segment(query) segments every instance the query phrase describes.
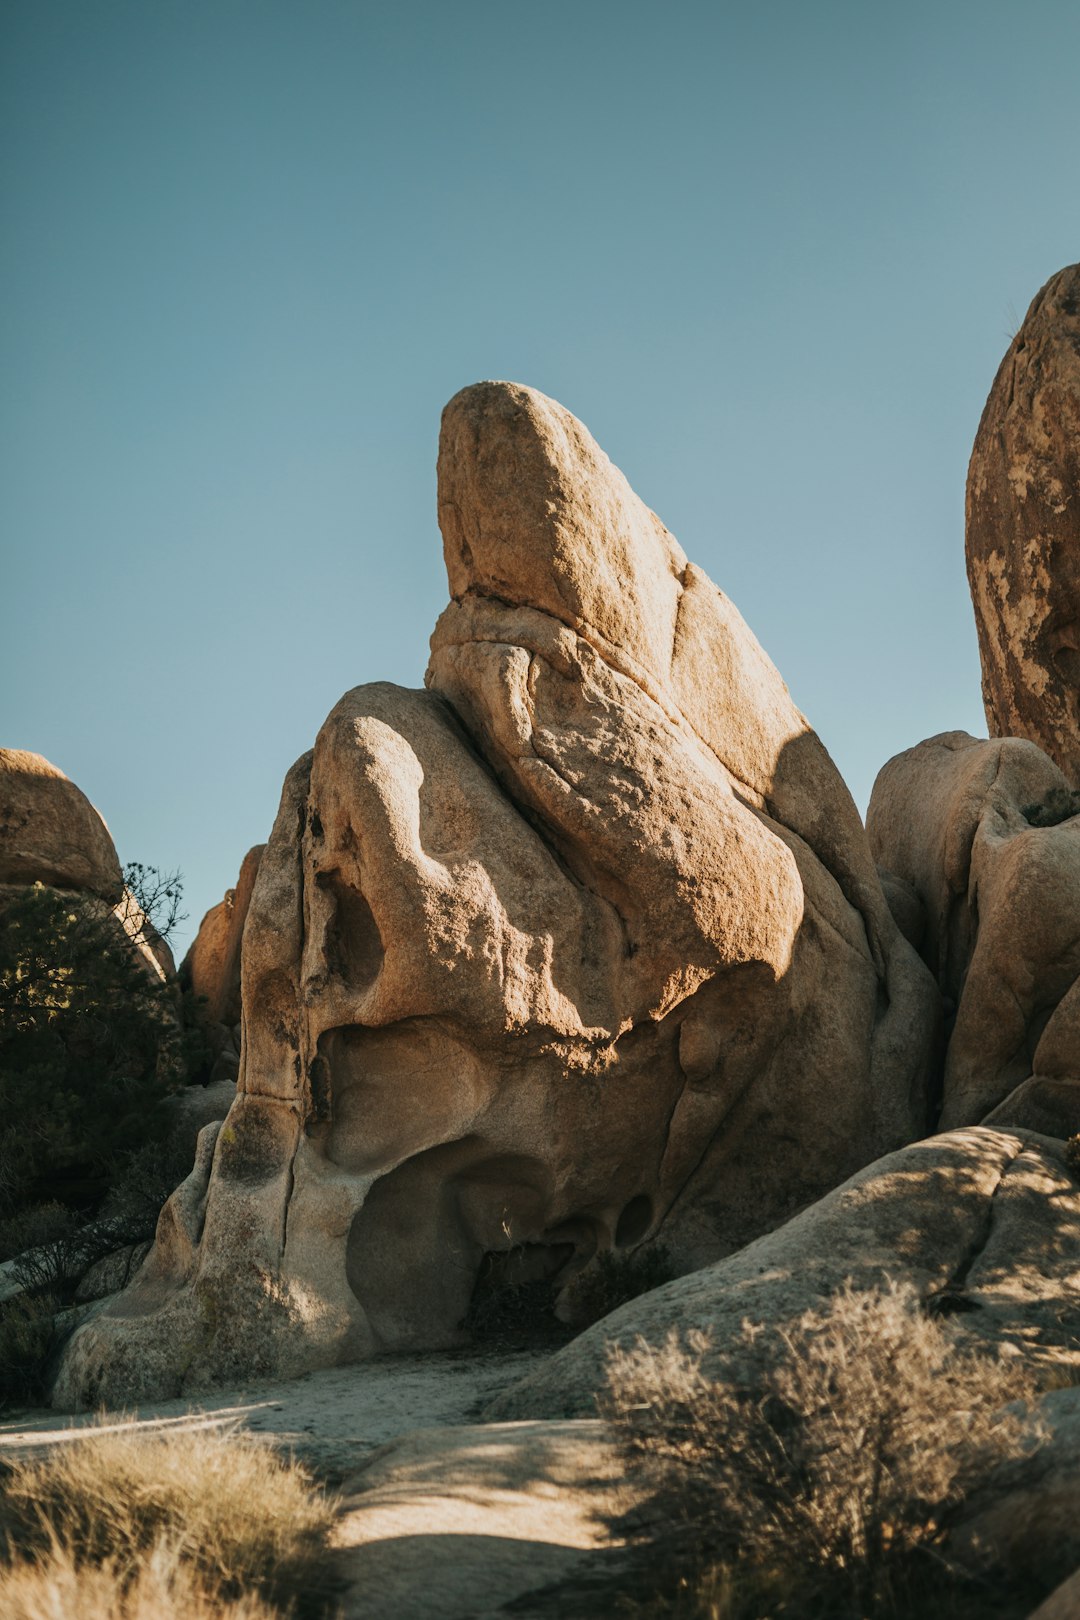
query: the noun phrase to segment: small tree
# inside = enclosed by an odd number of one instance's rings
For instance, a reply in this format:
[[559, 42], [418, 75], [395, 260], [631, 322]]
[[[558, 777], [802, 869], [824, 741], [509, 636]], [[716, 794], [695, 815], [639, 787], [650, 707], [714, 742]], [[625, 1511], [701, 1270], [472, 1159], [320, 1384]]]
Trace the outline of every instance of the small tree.
[[0, 1216], [50, 1197], [89, 1209], [96, 1204], [126, 1154], [165, 1128], [159, 1105], [185, 1078], [184, 1040], [176, 1010], [174, 991], [147, 964], [139, 946], [165, 934], [179, 919], [179, 876], [161, 877], [152, 868], [128, 867], [129, 890], [142, 921], [126, 926], [106, 903], [92, 896], [64, 892], [37, 884], [7, 901], [0, 915]]

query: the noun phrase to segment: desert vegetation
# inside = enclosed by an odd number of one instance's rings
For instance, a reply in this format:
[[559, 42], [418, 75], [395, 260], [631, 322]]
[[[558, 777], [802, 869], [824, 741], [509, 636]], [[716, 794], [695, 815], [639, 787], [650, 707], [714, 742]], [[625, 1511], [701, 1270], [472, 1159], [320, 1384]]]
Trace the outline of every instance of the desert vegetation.
[[69, 893], [38, 883], [7, 899], [0, 914], [0, 1261], [14, 1258], [19, 1295], [0, 1304], [0, 1404], [40, 1397], [46, 1367], [63, 1329], [56, 1324], [91, 1267], [112, 1252], [150, 1239], [161, 1204], [190, 1168], [188, 1150], [171, 1139], [165, 1100], [187, 1081], [200, 1056], [198, 1034], [182, 1014], [175, 987], [149, 968], [143, 952], [168, 936], [180, 917], [181, 879], [134, 862], [126, 868], [124, 898], [116, 912], [94, 895]]
[[[4, 1107], [0, 1134], [0, 1212], [8, 1218], [60, 1192], [68, 1205], [98, 1199], [115, 1179], [123, 1159], [153, 1131], [154, 1106], [186, 1079], [184, 1037], [171, 986], [148, 970], [140, 951], [145, 937], [157, 935], [149, 918], [130, 933], [106, 904], [93, 896], [72, 894], [37, 883], [6, 903], [0, 916], [0, 1101]], [[154, 910], [155, 897], [175, 905], [176, 879], [159, 894], [160, 879], [149, 873], [148, 902]], [[148, 868], [128, 867], [132, 880], [148, 876]]]
[[641, 1572], [652, 1595], [634, 1613], [697, 1620], [832, 1620], [952, 1614], [958, 1616], [1024, 1613], [1027, 1594], [991, 1591], [949, 1554], [949, 1522], [975, 1485], [1000, 1464], [1040, 1444], [1039, 1423], [1031, 1416], [1032, 1377], [1019, 1360], [962, 1348], [947, 1326], [925, 1315], [913, 1288], [895, 1286], [876, 1291], [846, 1289], [787, 1329], [746, 1323], [736, 1341], [718, 1350], [704, 1334], [609, 1349], [603, 1411], [614, 1422], [632, 1466], [652, 1479], [653, 1496], [638, 1535]]
[[324, 1544], [334, 1515], [334, 1503], [301, 1467], [240, 1433], [206, 1429], [150, 1434], [122, 1425], [95, 1429], [38, 1457], [24, 1457], [8, 1467], [0, 1484], [0, 1611], [11, 1620], [56, 1620], [60, 1615], [90, 1620], [271, 1620], [286, 1614], [302, 1619], [326, 1613], [332, 1599], [325, 1580]]

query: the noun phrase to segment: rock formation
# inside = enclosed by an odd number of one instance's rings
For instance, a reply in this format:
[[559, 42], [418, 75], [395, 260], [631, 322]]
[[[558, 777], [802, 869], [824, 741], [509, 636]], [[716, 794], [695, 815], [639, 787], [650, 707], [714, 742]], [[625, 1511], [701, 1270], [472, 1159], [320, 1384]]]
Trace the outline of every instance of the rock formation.
[[123, 890], [123, 877], [113, 842], [103, 819], [80, 790], [63, 772], [39, 755], [22, 750], [0, 749], [0, 884], [30, 885], [37, 882], [58, 888], [93, 893], [115, 905]]
[[943, 1129], [985, 1121], [1024, 1126], [1064, 1137], [1080, 1130], [1080, 826], [1075, 797], [1057, 766], [1035, 744], [1021, 739], [977, 740], [960, 731], [930, 739], [888, 761], [876, 781], [866, 821], [871, 848], [879, 865], [911, 886], [927, 918], [922, 950], [954, 1017], [945, 1062], [941, 1119]]
[[171, 950], [152, 927], [134, 896], [127, 890], [113, 841], [103, 818], [77, 786], [62, 771], [41, 756], [27, 751], [0, 748], [0, 900], [36, 883], [85, 896], [83, 903], [113, 913], [118, 924], [134, 945], [139, 958], [151, 976], [165, 980], [175, 973]]
[[982, 416], [971, 459], [967, 487], [967, 566], [978, 631], [987, 719], [991, 736], [1019, 736], [1033, 740], [1051, 757], [1074, 786], [1080, 786], [1080, 264], [1055, 274], [1036, 296], [999, 369]]
[[235, 888], [227, 890], [224, 899], [206, 913], [178, 972], [181, 988], [191, 992], [194, 999], [192, 1015], [202, 1027], [212, 1058], [206, 1075], [211, 1085], [236, 1080], [239, 1071], [241, 1030], [241, 949], [244, 929], [259, 865], [265, 846], [260, 844], [249, 850], [242, 863]]
[[1073, 1378], [1080, 1365], [1080, 1346], [1075, 1333], [1080, 1242], [1080, 1185], [1063, 1163], [1062, 1144], [1033, 1133], [975, 1128], [934, 1137], [882, 1158], [782, 1227], [724, 1260], [634, 1299], [581, 1335], [491, 1405], [486, 1415], [497, 1420], [593, 1416], [604, 1381], [608, 1344], [632, 1345], [638, 1337], [660, 1346], [673, 1328], [682, 1339], [697, 1330], [707, 1334], [718, 1358], [738, 1342], [749, 1359], [745, 1376], [753, 1382], [757, 1349], [739, 1334], [744, 1320], [784, 1328], [849, 1282], [856, 1288], [878, 1289], [891, 1281], [911, 1284], [933, 1309], [982, 1346], [1024, 1346], [1026, 1355]]
[[939, 1009], [937, 988], [892, 920], [855, 807], [829, 757], [732, 604], [694, 565], [571, 415], [541, 394], [502, 382], [463, 391], [444, 412], [439, 461], [439, 510], [452, 598], [434, 633], [426, 691], [371, 684], [347, 693], [289, 776], [252, 893], [243, 950], [243, 1051], [239, 1095], [224, 1125], [203, 1132], [196, 1169], [163, 1210], [156, 1245], [135, 1283], [71, 1341], [53, 1397], [60, 1404], [172, 1393], [220, 1378], [302, 1370], [391, 1350], [458, 1343], [479, 1272], [569, 1280], [603, 1250], [661, 1240], [682, 1270], [727, 1253], [808, 1203], [871, 1158], [921, 1133]]
[[180, 968], [180, 981], [199, 998], [206, 998], [207, 1019], [232, 1028], [241, 1018], [241, 945], [244, 927], [264, 845], [255, 845], [244, 857], [235, 888], [227, 890], [224, 899], [206, 913]]

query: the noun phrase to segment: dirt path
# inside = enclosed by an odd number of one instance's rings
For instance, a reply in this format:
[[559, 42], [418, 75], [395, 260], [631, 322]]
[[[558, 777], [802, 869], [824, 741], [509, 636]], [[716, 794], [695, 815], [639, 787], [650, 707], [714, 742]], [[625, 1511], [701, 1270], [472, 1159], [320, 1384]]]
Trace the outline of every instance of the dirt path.
[[484, 1620], [506, 1612], [564, 1620], [597, 1613], [590, 1598], [571, 1595], [621, 1555], [620, 1515], [634, 1499], [606, 1426], [598, 1421], [482, 1423], [486, 1404], [548, 1357], [547, 1348], [505, 1353], [455, 1352], [389, 1357], [374, 1362], [313, 1373], [289, 1382], [263, 1382], [140, 1407], [128, 1412], [65, 1414], [37, 1409], [11, 1414], [0, 1425], [0, 1456], [62, 1444], [90, 1425], [136, 1427], [153, 1433], [202, 1426], [235, 1426], [298, 1457], [342, 1495], [339, 1521], [328, 1553], [339, 1584], [340, 1620]]
[[335, 1486], [358, 1469], [374, 1450], [410, 1430], [475, 1422], [488, 1401], [537, 1365], [550, 1352], [545, 1349], [500, 1354], [457, 1351], [386, 1357], [372, 1362], [315, 1372], [287, 1382], [258, 1382], [183, 1399], [145, 1405], [101, 1418], [92, 1413], [66, 1415], [38, 1408], [11, 1414], [0, 1425], [0, 1452], [59, 1443], [88, 1424], [100, 1421], [158, 1429], [199, 1425], [236, 1425], [289, 1449]]

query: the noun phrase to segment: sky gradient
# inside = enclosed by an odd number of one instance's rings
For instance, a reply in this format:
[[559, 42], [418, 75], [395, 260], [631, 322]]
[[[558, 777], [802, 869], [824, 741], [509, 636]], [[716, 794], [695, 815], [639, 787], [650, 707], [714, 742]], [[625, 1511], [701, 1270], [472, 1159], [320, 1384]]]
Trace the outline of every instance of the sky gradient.
[[963, 477], [981, 409], [1007, 341], [1042, 282], [1080, 254], [1076, 99], [1080, 6], [1071, 3], [623, 3], [371, 4], [353, 0], [9, 0], [0, 13], [0, 366], [0, 526], [3, 535], [0, 743], [45, 753], [105, 814], [121, 856], [185, 872], [188, 936], [272, 824], [284, 775], [343, 691], [372, 678], [422, 685], [429, 636], [447, 593], [435, 515], [434, 467], [440, 408], [465, 383], [496, 376], [535, 385], [574, 411], [695, 560], [734, 598], [864, 806], [877, 770], [891, 754], [945, 728], [984, 732], [976, 642], [963, 564]]

